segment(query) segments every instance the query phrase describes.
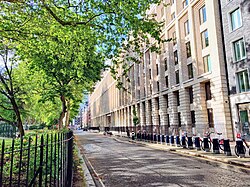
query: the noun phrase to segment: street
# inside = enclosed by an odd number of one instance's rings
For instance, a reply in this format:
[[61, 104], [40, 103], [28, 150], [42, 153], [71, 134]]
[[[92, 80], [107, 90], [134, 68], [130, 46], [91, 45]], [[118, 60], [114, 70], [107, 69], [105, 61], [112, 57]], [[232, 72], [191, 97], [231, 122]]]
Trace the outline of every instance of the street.
[[158, 150], [136, 144], [118, 141], [111, 137], [102, 135], [98, 133], [82, 132], [76, 134], [79, 144], [83, 149], [85, 156], [90, 162], [98, 176], [106, 187], [135, 186], [165, 186], [163, 187], [169, 186], [173, 187], [178, 186], [192, 187], [199, 186], [205, 187], [206, 186], [212, 187], [219, 186], [230, 186], [234, 187], [245, 186], [249, 186], [250, 182], [250, 178], [248, 174], [235, 170], [226, 166], [226, 164], [222, 167], [197, 158], [183, 156], [170, 152]]

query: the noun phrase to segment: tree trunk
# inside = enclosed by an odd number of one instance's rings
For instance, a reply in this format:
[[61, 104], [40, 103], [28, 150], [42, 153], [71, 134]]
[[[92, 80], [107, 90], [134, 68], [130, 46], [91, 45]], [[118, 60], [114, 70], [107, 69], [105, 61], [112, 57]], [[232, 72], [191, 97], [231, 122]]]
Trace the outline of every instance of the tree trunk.
[[14, 98], [10, 100], [12, 101], [11, 102], [17, 119], [17, 126], [19, 130], [21, 138], [23, 136], [24, 136], [25, 133], [24, 132], [22, 121], [20, 112], [16, 102]]
[[65, 126], [68, 127], [69, 127], [70, 111], [70, 101], [67, 101], [67, 108], [66, 119]]
[[63, 120], [67, 111], [66, 101], [65, 96], [61, 95], [60, 98], [62, 105], [62, 111], [61, 111], [58, 123], [59, 129], [61, 129], [63, 125]]

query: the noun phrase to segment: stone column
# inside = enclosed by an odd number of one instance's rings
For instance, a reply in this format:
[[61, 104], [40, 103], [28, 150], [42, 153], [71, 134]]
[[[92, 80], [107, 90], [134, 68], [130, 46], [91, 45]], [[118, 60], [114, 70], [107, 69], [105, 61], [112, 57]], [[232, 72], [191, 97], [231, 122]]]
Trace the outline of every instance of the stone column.
[[167, 117], [168, 111], [167, 105], [168, 105], [167, 95], [163, 96], [165, 95], [161, 96], [160, 95], [159, 101], [160, 99], [160, 112], [159, 110], [160, 118], [161, 130], [161, 134], [166, 134], [170, 133], [168, 131], [168, 121]]
[[153, 98], [152, 101], [152, 109], [153, 125], [153, 133], [159, 134], [160, 130], [159, 132], [159, 108], [158, 104], [159, 106], [158, 99], [160, 98]]
[[172, 92], [168, 94], [169, 106], [169, 114], [170, 124], [169, 135], [178, 135], [179, 131], [178, 133], [178, 116], [177, 103], [176, 98], [174, 92]]
[[146, 130], [146, 117], [145, 113], [146, 107], [145, 109], [146, 105], [145, 107], [145, 102], [141, 102], [143, 103], [140, 103], [140, 121], [141, 129], [142, 131]]
[[153, 131], [152, 126], [153, 128], [152, 124], [153, 126], [152, 121], [152, 104], [151, 100], [147, 100], [149, 101], [146, 101], [146, 129], [147, 133], [151, 133], [153, 132], [152, 129]]
[[203, 84], [198, 83], [198, 84], [193, 85], [194, 104], [194, 107], [196, 119], [196, 127], [197, 135], [203, 136], [204, 132], [206, 132], [208, 128], [207, 110], [205, 94], [205, 89]]

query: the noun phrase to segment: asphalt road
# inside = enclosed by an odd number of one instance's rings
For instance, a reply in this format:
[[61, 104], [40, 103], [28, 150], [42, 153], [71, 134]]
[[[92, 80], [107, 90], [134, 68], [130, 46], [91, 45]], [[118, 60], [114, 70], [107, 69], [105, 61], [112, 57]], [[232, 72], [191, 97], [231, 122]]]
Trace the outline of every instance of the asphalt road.
[[98, 176], [106, 187], [124, 187], [126, 186], [133, 187], [145, 186], [170, 187], [237, 187], [250, 186], [250, 175], [233, 169], [224, 164], [219, 164], [207, 162], [206, 160], [188, 157], [165, 151], [157, 150], [136, 144], [123, 142], [115, 140], [114, 138], [95, 133], [84, 132], [77, 135], [78, 141], [82, 147], [85, 156], [90, 162]]

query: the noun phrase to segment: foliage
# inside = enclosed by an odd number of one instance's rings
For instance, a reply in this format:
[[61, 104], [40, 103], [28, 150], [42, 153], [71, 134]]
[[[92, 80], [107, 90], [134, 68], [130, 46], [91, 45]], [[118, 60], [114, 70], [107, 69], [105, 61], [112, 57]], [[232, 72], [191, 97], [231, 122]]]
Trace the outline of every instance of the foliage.
[[[14, 139], [14, 145], [13, 149], [15, 150], [13, 156], [13, 164], [11, 167], [12, 147], [12, 142], [8, 141], [5, 145], [4, 163], [3, 172], [3, 181], [6, 186], [8, 184], [10, 173], [11, 168], [12, 170], [12, 185], [17, 186], [16, 182], [17, 182], [19, 171], [21, 175], [20, 181], [22, 186], [26, 185], [25, 184], [27, 175], [26, 176], [26, 171], [29, 171], [29, 176], [28, 181], [29, 183], [34, 176], [35, 172], [39, 167], [40, 159], [40, 153], [41, 137], [44, 136], [44, 144], [48, 143], [48, 150], [46, 146], [43, 147], [43, 161], [44, 165], [43, 170], [43, 181], [45, 178], [45, 173], [46, 175], [45, 168], [46, 162], [48, 170], [47, 174], [49, 178], [52, 172], [52, 178], [55, 177], [55, 178], [59, 177], [57, 172], [55, 176], [53, 171], [58, 171], [59, 165], [62, 159], [62, 155], [66, 155], [67, 146], [65, 142], [56, 143], [59, 139], [66, 139], [66, 134], [69, 130], [57, 131], [53, 131], [51, 130], [49, 131], [40, 130], [36, 131], [29, 131], [26, 135], [22, 137], [23, 141], [22, 150], [22, 162], [20, 162], [20, 157], [21, 139], [22, 138]], [[59, 145], [65, 149], [62, 154], [61, 149]], [[0, 153], [2, 146], [2, 141], [0, 141]], [[48, 157], [45, 162], [46, 154], [46, 150]], [[21, 163], [21, 170], [19, 170], [20, 163]], [[28, 152], [31, 155], [28, 158]], [[29, 143], [29, 138], [30, 140], [30, 146]]]
[[[152, 3], [159, 4], [161, 0], [102, 0], [73, 1], [31, 0], [25, 1], [11, 0], [0, 0], [0, 6], [2, 13], [0, 16], [0, 38], [5, 38], [15, 45], [20, 60], [26, 63], [27, 67], [32, 74], [39, 74], [37, 80], [35, 76], [31, 76], [35, 81], [29, 86], [38, 89], [37, 93], [28, 92], [33, 89], [27, 89], [27, 96], [33, 96], [25, 99], [25, 108], [30, 111], [22, 115], [29, 121], [35, 119], [38, 121], [55, 121], [55, 115], [60, 113], [58, 122], [60, 126], [65, 115], [72, 111], [71, 115], [76, 113], [76, 109], [79, 104], [84, 92], [88, 92], [92, 90], [93, 85], [100, 79], [100, 73], [107, 65], [103, 63], [107, 60], [112, 60], [111, 72], [113, 73], [113, 77], [118, 81], [118, 86], [122, 87], [121, 76], [127, 76], [129, 66], [123, 65], [129, 62], [141, 62], [141, 56], [145, 47], [151, 49], [151, 51], [158, 51], [159, 43], [168, 41], [161, 40], [160, 36], [162, 23], [156, 21], [155, 15], [146, 13]], [[124, 69], [121, 74], [118, 70], [119, 68]], [[39, 108], [43, 114], [38, 114]], [[59, 103], [61, 103], [61, 109], [59, 109]], [[33, 86], [37, 84], [40, 86]]]

